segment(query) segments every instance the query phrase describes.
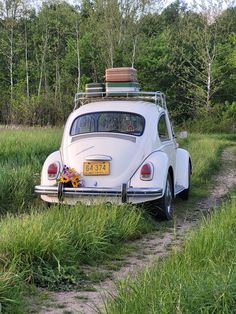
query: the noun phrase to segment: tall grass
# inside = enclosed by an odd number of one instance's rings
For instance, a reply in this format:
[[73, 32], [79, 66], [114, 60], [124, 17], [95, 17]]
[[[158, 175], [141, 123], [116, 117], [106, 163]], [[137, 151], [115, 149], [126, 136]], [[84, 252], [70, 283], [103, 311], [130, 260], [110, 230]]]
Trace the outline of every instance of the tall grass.
[[[67, 267], [101, 261], [105, 259], [112, 252], [116, 251], [117, 245], [122, 242], [138, 237], [142, 233], [147, 232], [152, 226], [150, 222], [144, 218], [141, 212], [130, 206], [109, 206], [101, 205], [90, 207], [83, 205], [78, 205], [71, 207], [62, 207], [56, 206], [49, 209], [45, 212], [33, 212], [17, 217], [9, 216], [0, 222], [1, 237], [0, 240], [0, 251], [4, 259], [4, 267], [8, 267], [14, 259], [16, 266], [16, 271], [20, 273], [24, 271], [26, 279], [32, 282], [36, 281], [39, 284], [47, 284], [44, 277], [49, 274], [48, 269], [53, 272], [64, 272]], [[47, 277], [50, 283], [51, 278]]]
[[22, 293], [22, 287], [23, 289], [22, 283], [21, 276], [20, 276], [14, 272], [15, 271], [11, 269], [7, 271], [0, 271], [0, 313], [7, 313], [11, 314], [15, 313], [17, 314], [24, 313], [24, 309], [23, 305], [24, 305]]
[[233, 145], [235, 142], [230, 140], [235, 138], [234, 137], [219, 135], [195, 134], [190, 134], [186, 140], [180, 140], [181, 147], [186, 148], [190, 153], [192, 160], [192, 165], [191, 190], [190, 200], [205, 196], [208, 192], [208, 188], [210, 183], [212, 179], [212, 175], [218, 171], [221, 166], [220, 162], [220, 158], [222, 151], [226, 146]]
[[183, 146], [190, 152], [192, 158], [193, 170], [193, 177], [192, 177], [194, 185], [205, 184], [214, 170], [218, 170], [219, 166], [219, 157], [222, 150], [226, 145], [227, 141], [217, 138], [219, 137], [196, 134], [191, 134], [188, 139], [183, 142]]
[[34, 186], [39, 181], [42, 165], [47, 156], [53, 151], [58, 149], [60, 144], [61, 130], [48, 128], [43, 129], [41, 128], [0, 128], [0, 213], [13, 212], [21, 212], [29, 207], [34, 197], [35, 197], [33, 192]]
[[163, 262], [149, 268], [134, 281], [128, 279], [122, 282], [118, 286], [118, 294], [106, 307], [106, 313], [112, 314], [119, 313], [136, 313], [161, 313], [235, 313], [236, 295], [236, 225], [236, 203], [234, 198], [232, 201], [224, 205], [220, 212], [215, 213], [210, 221], [207, 219], [198, 230], [194, 232], [191, 238], [186, 244], [181, 252], [175, 251]]

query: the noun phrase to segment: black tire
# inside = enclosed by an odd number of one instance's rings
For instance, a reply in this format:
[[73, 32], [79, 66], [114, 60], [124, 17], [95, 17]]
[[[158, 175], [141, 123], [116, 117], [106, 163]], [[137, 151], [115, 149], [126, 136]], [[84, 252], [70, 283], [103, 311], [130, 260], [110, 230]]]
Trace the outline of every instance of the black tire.
[[46, 202], [46, 208], [50, 208], [52, 205], [52, 203]]
[[191, 185], [191, 167], [190, 162], [188, 168], [188, 173], [189, 183], [188, 188], [179, 193], [179, 197], [184, 200], [188, 200], [189, 198], [190, 189]]
[[153, 207], [154, 205], [153, 212], [154, 212], [156, 217], [167, 220], [171, 220], [173, 217], [173, 210], [172, 201], [173, 195], [172, 180], [170, 174], [168, 174], [166, 182], [165, 191], [165, 192], [162, 198], [157, 200], [153, 202]]

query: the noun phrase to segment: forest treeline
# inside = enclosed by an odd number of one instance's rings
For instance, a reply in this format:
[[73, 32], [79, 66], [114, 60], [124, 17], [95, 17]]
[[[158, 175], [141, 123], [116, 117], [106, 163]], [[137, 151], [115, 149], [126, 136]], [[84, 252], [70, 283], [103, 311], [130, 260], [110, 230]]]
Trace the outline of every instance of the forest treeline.
[[166, 93], [170, 110], [177, 123], [198, 118], [204, 122], [202, 127], [206, 127], [206, 118], [214, 120], [215, 127], [234, 130], [236, 117], [236, 6], [230, 6], [221, 10], [219, 5], [213, 8], [194, 10], [181, 1], [174, 2], [163, 10], [159, 10], [158, 1], [153, 2], [146, 0], [84, 0], [73, 6], [65, 1], [46, 1], [38, 10], [23, 0], [0, 0], [0, 124], [54, 125], [63, 123], [73, 107], [73, 98], [76, 91], [83, 91], [86, 83], [103, 81], [105, 69], [109, 67], [132, 66], [138, 70], [138, 77], [142, 90], [160, 90]]

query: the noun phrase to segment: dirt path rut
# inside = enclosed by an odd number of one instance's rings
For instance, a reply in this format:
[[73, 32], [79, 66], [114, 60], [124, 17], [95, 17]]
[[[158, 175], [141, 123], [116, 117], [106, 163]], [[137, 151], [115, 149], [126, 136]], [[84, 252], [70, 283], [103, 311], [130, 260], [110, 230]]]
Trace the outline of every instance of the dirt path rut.
[[176, 221], [174, 228], [167, 228], [167, 230], [161, 233], [159, 232], [146, 235], [139, 240], [135, 241], [134, 244], [137, 248], [134, 252], [125, 258], [123, 265], [118, 271], [113, 271], [110, 278], [103, 281], [99, 284], [93, 285], [93, 291], [80, 291], [49, 293], [50, 301], [37, 312], [43, 314], [77, 314], [75, 313], [90, 314], [97, 313], [102, 309], [103, 303], [107, 296], [114, 291], [115, 285], [115, 281], [129, 276], [133, 277], [138, 272], [148, 265], [160, 258], [167, 255], [170, 247], [179, 246], [186, 232], [198, 223], [203, 215], [211, 211], [212, 208], [219, 207], [227, 193], [236, 183], [236, 159], [231, 146], [223, 151], [221, 158], [221, 169], [213, 179], [214, 185], [212, 185], [209, 196], [196, 203], [193, 208], [187, 210], [183, 213], [177, 214]]

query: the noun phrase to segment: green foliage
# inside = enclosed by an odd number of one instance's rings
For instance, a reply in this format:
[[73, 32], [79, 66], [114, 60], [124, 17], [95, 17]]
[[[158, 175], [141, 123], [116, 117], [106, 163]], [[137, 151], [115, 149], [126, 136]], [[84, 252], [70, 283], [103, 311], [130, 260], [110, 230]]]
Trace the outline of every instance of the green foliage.
[[[22, 1], [8, 3], [8, 12], [14, 12], [10, 7], [16, 4], [17, 19], [14, 15], [7, 18], [4, 14], [4, 3], [0, 10], [2, 18], [0, 22], [0, 90], [1, 94], [0, 105], [0, 123], [7, 123], [37, 125], [57, 125], [63, 123], [73, 107], [73, 96], [76, 91], [84, 89], [86, 83], [93, 81], [104, 81], [105, 67], [134, 66], [138, 69], [139, 79], [142, 89], [149, 90], [163, 90], [167, 95], [170, 110], [178, 123], [190, 118], [194, 119], [204, 108], [213, 109], [215, 104], [235, 101], [235, 54], [236, 8], [232, 7], [222, 11], [209, 24], [206, 11], [194, 11], [181, 1], [176, 1], [160, 12], [152, 12], [150, 1], [125, 2], [100, 0], [94, 2], [82, 1], [81, 6], [74, 6], [62, 1], [46, 1], [37, 12], [29, 8], [22, 10]], [[221, 127], [225, 130], [227, 123]], [[209, 123], [216, 123], [210, 119]]]
[[226, 101], [224, 104], [215, 104], [212, 108], [208, 110], [203, 110], [205, 109], [200, 110], [196, 118], [194, 119], [190, 119], [178, 127], [186, 128], [194, 132], [199, 132], [203, 133], [207, 132], [212, 133], [224, 133], [229, 132], [234, 133], [236, 129], [236, 103], [235, 101], [231, 103]]

